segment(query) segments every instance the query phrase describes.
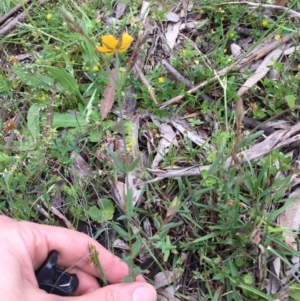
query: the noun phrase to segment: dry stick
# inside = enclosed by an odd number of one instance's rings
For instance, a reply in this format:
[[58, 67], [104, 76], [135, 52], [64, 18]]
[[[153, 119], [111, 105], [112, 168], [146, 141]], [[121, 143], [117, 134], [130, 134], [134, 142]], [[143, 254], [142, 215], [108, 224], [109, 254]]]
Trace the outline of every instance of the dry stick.
[[[221, 76], [223, 76], [232, 70], [238, 71], [240, 69], [245, 65], [251, 62], [259, 59], [264, 56], [277, 47], [280, 46], [288, 41], [293, 38], [293, 37], [297, 34], [293, 33], [289, 35], [282, 38], [278, 41], [275, 41], [268, 45], [253, 52], [248, 53], [245, 57], [238, 62], [231, 65], [217, 72], [215, 72], [215, 76], [203, 82], [191, 89], [186, 92], [187, 93], [193, 93], [204, 87], [207, 84], [216, 80]], [[176, 103], [183, 99], [186, 95], [182, 94], [175, 97], [161, 105], [159, 106], [162, 108], [168, 106], [168, 105]]]
[[[2, 28], [0, 30], [0, 36], [3, 36], [10, 32], [12, 30], [16, 28], [18, 22], [22, 21], [26, 18], [27, 14], [29, 11], [34, 5], [34, 3], [32, 3], [26, 8], [24, 12], [21, 13], [17, 16], [11, 21]], [[49, 0], [39, 0], [38, 3], [41, 4], [42, 4], [48, 1]]]
[[165, 67], [167, 71], [172, 74], [173, 77], [179, 81], [184, 83], [188, 89], [190, 89], [194, 87], [192, 83], [192, 82], [185, 78], [170, 64], [164, 59], [163, 58], [161, 62], [164, 67]]
[[46, 201], [42, 198], [42, 202], [45, 207], [49, 210], [50, 210], [51, 213], [56, 216], [64, 222], [67, 227], [67, 228], [75, 230], [75, 229], [70, 221], [57, 209], [52, 205], [49, 206]]
[[[186, 86], [187, 88], [191, 89], [195, 86], [189, 80], [185, 78], [169, 63], [166, 60], [162, 59], [162, 63], [169, 73], [171, 73], [172, 76], [179, 81], [183, 82]], [[214, 103], [213, 99], [203, 92], [198, 96], [200, 97], [204, 100], [205, 100], [211, 103]]]
[[[17, 12], [23, 8], [24, 7], [20, 4], [18, 4], [3, 16], [0, 19], [0, 24], [4, 23], [5, 21]], [[27, 3], [32, 0], [25, 0], [24, 2], [23, 0], [23, 5]]]
[[57, 83], [55, 79], [54, 81], [52, 91], [52, 92], [49, 109], [47, 113], [47, 120], [45, 130], [45, 135], [48, 136], [49, 136], [53, 123], [53, 118], [55, 102], [56, 90]]
[[237, 126], [236, 133], [236, 137], [235, 141], [231, 154], [232, 156], [232, 160], [237, 167], [239, 168], [240, 162], [238, 158], [237, 157], [238, 152], [240, 148], [241, 135], [241, 131], [242, 123], [244, 115], [244, 108], [243, 99], [240, 97], [237, 103], [236, 110], [236, 122]]
[[235, 4], [245, 4], [250, 6], [259, 7], [269, 8], [286, 11], [288, 12], [286, 13], [296, 18], [300, 18], [300, 13], [287, 7], [276, 5], [264, 4], [248, 2], [249, 1], [244, 1], [240, 2], [227, 2], [226, 5]]
[[[244, 125], [251, 128], [259, 128], [264, 131], [264, 134], [268, 136], [268, 135], [272, 134], [275, 130], [271, 127], [265, 127], [261, 122], [251, 118], [244, 117], [241, 119]], [[172, 76], [179, 81], [183, 81], [189, 89], [193, 88], [193, 84], [187, 79], [182, 76], [170, 63], [163, 59], [161, 62], [165, 68], [169, 71]], [[215, 104], [215, 101], [210, 97], [204, 93], [202, 93], [198, 96], [200, 97], [204, 100], [205, 100], [212, 104]], [[231, 114], [232, 110], [228, 108], [228, 113]]]
[[143, 73], [142, 72], [137, 65], [138, 64], [134, 64], [134, 68], [137, 72], [142, 82], [147, 88], [150, 96], [153, 101], [157, 106], [158, 104], [158, 103], [155, 96], [154, 91], [154, 90]]

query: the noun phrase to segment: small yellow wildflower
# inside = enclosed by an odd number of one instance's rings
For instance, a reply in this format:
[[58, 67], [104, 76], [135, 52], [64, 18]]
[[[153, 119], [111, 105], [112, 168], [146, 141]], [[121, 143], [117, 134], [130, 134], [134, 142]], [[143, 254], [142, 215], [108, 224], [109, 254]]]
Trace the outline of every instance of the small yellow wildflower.
[[97, 24], [101, 22], [101, 20], [102, 19], [98, 18], [95, 20], [96, 24]]
[[122, 74], [123, 73], [127, 70], [123, 67], [120, 67], [119, 70]]
[[262, 24], [264, 27], [268, 26], [268, 20], [264, 19], [262, 22]]
[[196, 42], [199, 42], [200, 41], [200, 37], [198, 36], [197, 35]]
[[135, 21], [135, 20], [134, 16], [131, 16], [129, 19], [129, 21], [132, 25]]
[[98, 51], [108, 55], [112, 55], [110, 54], [125, 52], [133, 41], [133, 38], [127, 33], [123, 33], [121, 37], [117, 40], [114, 36], [110, 35], [107, 35], [100, 37], [102, 44], [101, 46], [95, 46]]
[[225, 54], [227, 51], [226, 47], [223, 51]]
[[194, 60], [194, 63], [197, 65], [199, 65], [199, 60]]
[[164, 83], [164, 77], [159, 77], [158, 79], [159, 83]]
[[275, 35], [275, 40], [278, 41], [280, 40], [281, 36], [278, 34]]
[[46, 17], [49, 21], [52, 17], [52, 14], [49, 13], [49, 15], [48, 13]]
[[95, 72], [99, 71], [99, 68], [96, 64], [93, 68], [94, 73]]

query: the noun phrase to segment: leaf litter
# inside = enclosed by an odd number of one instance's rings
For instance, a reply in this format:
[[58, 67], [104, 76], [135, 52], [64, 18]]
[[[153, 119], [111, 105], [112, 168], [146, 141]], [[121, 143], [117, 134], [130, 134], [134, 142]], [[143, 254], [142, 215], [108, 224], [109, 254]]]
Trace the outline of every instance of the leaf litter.
[[[180, 74], [172, 64], [175, 52], [180, 52], [184, 41], [190, 38], [195, 40], [195, 34], [200, 26], [206, 26], [209, 22], [207, 16], [197, 13], [191, 18], [194, 2], [184, 0], [164, 14], [162, 23], [151, 20], [154, 14], [150, 2], [143, 1], [139, 15], [133, 19], [141, 21], [151, 34], [147, 38], [149, 49], [143, 44], [140, 50], [146, 53], [145, 57], [138, 55], [133, 68], [134, 79], [139, 78], [146, 87], [154, 106], [173, 112], [168, 118], [161, 118], [153, 113], [138, 114], [137, 102], [132, 101], [134, 90], [127, 89], [127, 95], [123, 102], [124, 118], [132, 123], [132, 130], [128, 139], [134, 142], [131, 155], [131, 164], [136, 158], [141, 158], [127, 175], [119, 175], [108, 185], [114, 201], [124, 214], [127, 207], [128, 194], [132, 193], [134, 206], [146, 210], [148, 206], [145, 193], [152, 198], [159, 211], [164, 209], [160, 199], [174, 200], [173, 192], [180, 189], [180, 180], [177, 187], [170, 188], [164, 197], [159, 194], [154, 197], [148, 187], [154, 187], [155, 180], [163, 188], [171, 184], [170, 178], [179, 179], [202, 175], [204, 171], [212, 170], [213, 164], [195, 163], [191, 161], [168, 163], [168, 157], [171, 151], [183, 151], [186, 146], [182, 141], [187, 141], [195, 148], [200, 148], [205, 155], [219, 151], [212, 142], [213, 131], [207, 124], [202, 112], [195, 109], [187, 114], [187, 120], [180, 118], [183, 116], [178, 107], [187, 96], [197, 93], [205, 99], [212, 99], [217, 93], [199, 93], [210, 84], [220, 82], [220, 78], [227, 75], [232, 71], [241, 73], [246, 79], [235, 92], [238, 96], [247, 97], [257, 87], [261, 88], [260, 83], [268, 74], [276, 62], [283, 62], [291, 68], [290, 60], [299, 50], [299, 46], [290, 42], [297, 34], [283, 35], [278, 41], [274, 41], [274, 34], [256, 47], [252, 47], [254, 40], [242, 45], [241, 40], [231, 44], [231, 52], [234, 57], [235, 62], [213, 73], [196, 85], [186, 72]], [[239, 160], [234, 162], [232, 154], [223, 154], [224, 168], [230, 169], [237, 163], [245, 165], [252, 161], [254, 165], [267, 155], [276, 150], [284, 151], [295, 143], [299, 142], [299, 125], [287, 120], [269, 121], [268, 126], [275, 130], [269, 136], [259, 135], [246, 149], [240, 150], [234, 155]], [[198, 266], [193, 270], [194, 276], [188, 269], [182, 274], [175, 274], [167, 262], [165, 271], [157, 273], [154, 277], [154, 283], [158, 291], [158, 300], [181, 300], [176, 297], [178, 292], [185, 291], [192, 300], [196, 294], [192, 287], [188, 287], [186, 279], [195, 277]], [[147, 70], [162, 65], [178, 84], [184, 83], [188, 91], [181, 92], [162, 103], [153, 87]], [[121, 165], [125, 162], [124, 154], [126, 146], [117, 130], [113, 135], [105, 136], [101, 146], [94, 154], [101, 166], [114, 164], [117, 157]], [[282, 231], [287, 247], [297, 251], [297, 231], [299, 227], [299, 202], [297, 199], [279, 215], [277, 222]], [[281, 258], [274, 256], [270, 259], [270, 270], [267, 277], [263, 271], [264, 254], [261, 250], [259, 257], [261, 278], [265, 278], [271, 283], [265, 286], [269, 294], [278, 292], [281, 288], [285, 292], [284, 284], [286, 280], [281, 277], [280, 273], [284, 265]], [[105, 87], [100, 104], [101, 122], [105, 122], [110, 113], [118, 118], [118, 108], [114, 107], [116, 87], [116, 69], [112, 68], [110, 72], [107, 86]], [[72, 166], [71, 178], [74, 185], [80, 178], [82, 186], [95, 176], [93, 167], [79, 154], [71, 151]], [[114, 25], [127, 18], [128, 8], [127, 3], [119, 2], [116, 4]], [[148, 237], [160, 234], [159, 222], [154, 226], [148, 217], [143, 220], [143, 228]], [[287, 1], [275, 1], [281, 9], [263, 4], [259, 4], [273, 15], [273, 10], [286, 11]], [[38, 138], [39, 119], [28, 118], [34, 138]], [[112, 246], [126, 252], [130, 247], [123, 240], [115, 239]], [[168, 208], [163, 214], [173, 222], [178, 222], [177, 212], [180, 206], [175, 208], [171, 215]], [[251, 239], [253, 243], [263, 250], [261, 232], [259, 231]], [[72, 227], [70, 223], [55, 207], [51, 206], [50, 211], [64, 221], [67, 227]], [[299, 197], [299, 190], [290, 191], [284, 191], [289, 198]], [[195, 121], [206, 125], [197, 130], [189, 120], [195, 116]], [[135, 216], [131, 225], [135, 235], [140, 232], [135, 224], [139, 217]], [[10, 28], [1, 28], [0, 32], [5, 35], [16, 27], [13, 22]], [[290, 9], [287, 13], [293, 18], [299, 18], [299, 13]], [[94, 207], [90, 214], [96, 221], [99, 214]], [[244, 1], [240, 3], [255, 8], [258, 4]], [[290, 260], [298, 269], [299, 263], [296, 257]], [[148, 52], [163, 58], [152, 60]], [[247, 139], [247, 129], [243, 128], [243, 139]], [[113, 209], [110, 207], [109, 219], [113, 219]], [[110, 149], [116, 157], [107, 154], [106, 149]], [[201, 288], [201, 276], [195, 283]], [[20, 21], [26, 18], [21, 14], [21, 19], [16, 16], [15, 20]], [[157, 127], [156, 132], [148, 128], [153, 125]], [[254, 71], [250, 76], [246, 71], [247, 69]], [[187, 200], [184, 204], [188, 209], [190, 205]], [[222, 291], [221, 285], [214, 292]], [[76, 84], [72, 81], [72, 86], [78, 90]], [[176, 240], [176, 236], [173, 232], [173, 244]], [[140, 151], [144, 152], [144, 161]], [[182, 285], [184, 290], [177, 289]], [[270, 79], [276, 81], [276, 76]], [[188, 226], [182, 227], [188, 231]], [[172, 256], [178, 256], [175, 251]], [[287, 175], [282, 173], [281, 178]], [[280, 164], [275, 167], [280, 169]], [[235, 1], [232, 5], [238, 5]], [[59, 125], [63, 127], [63, 121]], [[296, 156], [291, 154], [292, 159]]]

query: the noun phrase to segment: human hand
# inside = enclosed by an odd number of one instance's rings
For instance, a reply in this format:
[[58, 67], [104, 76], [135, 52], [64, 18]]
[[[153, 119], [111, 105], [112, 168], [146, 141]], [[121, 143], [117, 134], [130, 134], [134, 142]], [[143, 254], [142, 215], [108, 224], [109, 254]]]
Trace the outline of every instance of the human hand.
[[[63, 301], [71, 298], [75, 301], [156, 301], [156, 295], [155, 289], [151, 285], [147, 284], [142, 276], [138, 276], [135, 282], [127, 283], [119, 283], [121, 279], [128, 275], [129, 270], [126, 264], [116, 257], [87, 235], [72, 230], [56, 227], [36, 224], [28, 222], [18, 222], [4, 216], [0, 216], [0, 270], [1, 280], [0, 282], [1, 300], [46, 301]], [[42, 264], [52, 250], [57, 250], [59, 255], [57, 265], [61, 267], [67, 268], [68, 273], [76, 273], [79, 279], [79, 286], [74, 297], [63, 297], [52, 294], [48, 294], [44, 291], [38, 288], [35, 272]], [[88, 246], [93, 244], [99, 253], [99, 259], [103, 270], [107, 280], [110, 285], [100, 288], [97, 280], [98, 272], [95, 266], [89, 265]]]

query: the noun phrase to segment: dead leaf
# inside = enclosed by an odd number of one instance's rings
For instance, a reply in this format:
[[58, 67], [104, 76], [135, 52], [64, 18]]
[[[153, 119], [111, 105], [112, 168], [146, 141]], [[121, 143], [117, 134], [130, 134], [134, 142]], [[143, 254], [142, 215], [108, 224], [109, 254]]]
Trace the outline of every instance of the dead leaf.
[[92, 171], [89, 164], [84, 160], [82, 156], [74, 151], [73, 150], [70, 157], [73, 159], [73, 169], [71, 173], [71, 176], [73, 183], [77, 183], [78, 181], [75, 180], [80, 180], [80, 182], [79, 184], [83, 185], [85, 179], [92, 176]]
[[254, 229], [249, 238], [250, 241], [255, 244], [258, 245], [260, 244], [262, 235], [261, 230], [259, 228], [255, 228], [257, 229]]
[[117, 20], [118, 19], [120, 19], [120, 18], [124, 13], [127, 7], [127, 4], [123, 2], [118, 2], [116, 8], [116, 12], [115, 12]]
[[194, 130], [190, 129], [190, 127], [188, 123], [185, 120], [173, 119], [172, 118], [171, 123], [179, 132], [180, 132], [185, 136], [186, 136], [193, 142], [199, 146], [201, 146], [205, 149], [213, 149], [213, 147], [207, 143], [207, 142], [204, 137], [202, 137]]
[[171, 22], [177, 23], [180, 19], [180, 16], [177, 14], [172, 12], [168, 12], [166, 15], [166, 19]]
[[43, 198], [42, 201], [43, 204], [48, 210], [49, 211], [59, 219], [63, 221], [67, 228], [70, 229], [75, 230], [75, 229], [70, 221], [58, 210], [53, 206], [49, 206], [45, 200]]
[[101, 119], [101, 123], [103, 121], [110, 111], [112, 107], [114, 102], [114, 98], [116, 89], [116, 82], [117, 76], [116, 69], [114, 68], [112, 69], [111, 70], [109, 76], [109, 82], [105, 88], [103, 94], [103, 99], [100, 104]]
[[271, 263], [271, 265], [269, 262], [269, 267], [271, 271], [270, 275], [272, 275], [270, 278], [270, 282], [272, 283], [271, 292], [271, 294], [275, 294], [279, 289], [281, 285], [280, 278], [281, 266], [281, 262], [280, 258], [276, 257]]
[[123, 209], [124, 213], [125, 212], [126, 204], [125, 187], [125, 184], [122, 182], [118, 181], [114, 181], [112, 185], [111, 191], [112, 193], [113, 198], [116, 204]]
[[[240, 163], [257, 159], [267, 154], [276, 149], [283, 147], [292, 143], [300, 140], [300, 134], [297, 133], [300, 131], [300, 122], [286, 130], [281, 130], [277, 131], [270, 135], [263, 141], [256, 144], [247, 150], [241, 152], [236, 155]], [[175, 166], [170, 170], [152, 169], [147, 169], [152, 173], [158, 177], [158, 178], [145, 182], [147, 183], [151, 183], [159, 180], [163, 178], [168, 178], [184, 176], [190, 176], [197, 175], [201, 174], [202, 170], [208, 170], [210, 167], [210, 165], [203, 166], [195, 165], [182, 168]], [[225, 163], [226, 168], [230, 167], [234, 162], [232, 157], [228, 157]]]
[[173, 283], [176, 279], [174, 273], [170, 271], [163, 271], [165, 272], [160, 272], [154, 276], [154, 286], [157, 290], [158, 289], [164, 286], [167, 286]]
[[[287, 130], [279, 130], [268, 136], [265, 140], [261, 142], [256, 144], [247, 150], [237, 154], [237, 158], [238, 158], [240, 162], [244, 162], [248, 160], [252, 160], [257, 159], [270, 152], [281, 147], [283, 147], [292, 143], [300, 140], [300, 134], [297, 133], [300, 131], [300, 124], [298, 123]], [[231, 166], [233, 159], [234, 158], [230, 157], [226, 160], [225, 166], [227, 167]]]
[[278, 221], [277, 222], [281, 227], [286, 228], [290, 228], [287, 230], [283, 230], [283, 235], [287, 246], [297, 251], [297, 245], [296, 240], [297, 232], [293, 232], [291, 229], [299, 230], [300, 226], [300, 200], [299, 195], [300, 197], [300, 189], [298, 189], [289, 195], [290, 198], [297, 197], [299, 198], [297, 201], [296, 201], [291, 205], [278, 217]]
[[180, 299], [176, 297], [172, 294], [166, 290], [164, 289], [160, 289], [158, 290], [157, 291], [157, 301], [180, 301]]
[[280, 6], [285, 6], [287, 4], [288, 0], [277, 0], [275, 3], [275, 5]]
[[140, 12], [140, 17], [141, 19], [143, 24], [145, 24], [147, 17], [149, 13], [150, 7], [150, 2], [144, 1], [143, 0], [142, 5]]
[[170, 49], [173, 49], [175, 45], [177, 38], [179, 34], [181, 23], [181, 21], [180, 21], [176, 23], [169, 23], [167, 27], [165, 35], [167, 43]]
[[[133, 204], [134, 206], [139, 202], [143, 192], [144, 192], [145, 183], [143, 182], [138, 174], [139, 174], [138, 168], [135, 168], [135, 170], [129, 173], [126, 178], [128, 183], [128, 186], [131, 190], [132, 188], [132, 194]], [[125, 187], [125, 192], [127, 196], [127, 187]]]
[[160, 134], [161, 138], [157, 149], [157, 153], [152, 163], [151, 167], [154, 168], [158, 166], [161, 161], [169, 151], [169, 146], [173, 144], [177, 146], [176, 134], [171, 127], [171, 126], [165, 123], [161, 123], [159, 127]]
[[[202, 171], [204, 170], [208, 170], [210, 167], [210, 165], [204, 166], [200, 166], [194, 165], [196, 166], [191, 166], [183, 168], [175, 167], [173, 165], [173, 169], [169, 170], [153, 169], [146, 169], [158, 177], [160, 178], [155, 179], [153, 180], [158, 180], [164, 178], [180, 177], [185, 176], [193, 176], [201, 174]], [[150, 181], [148, 181], [144, 183], [150, 183]]]
[[128, 244], [122, 240], [121, 239], [117, 239], [113, 242], [112, 247], [115, 248], [121, 249], [124, 250], [130, 250], [130, 248]]
[[296, 51], [300, 50], [300, 45], [296, 46], [293, 46], [288, 48], [284, 51], [284, 55], [289, 55], [295, 52]]
[[276, 49], [269, 53], [258, 67], [254, 74], [246, 80], [246, 81], [242, 86], [237, 92], [238, 96], [242, 96], [245, 93], [260, 80], [266, 75], [271, 68], [269, 66], [276, 62], [279, 59], [283, 52], [284, 51], [280, 49]]
[[242, 47], [234, 43], [233, 42], [230, 46], [230, 50], [234, 59], [235, 60], [239, 59], [243, 53], [243, 51]]
[[148, 237], [152, 237], [153, 236], [152, 227], [150, 222], [148, 218], [145, 218], [143, 222], [143, 228]]

